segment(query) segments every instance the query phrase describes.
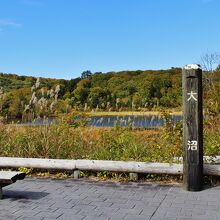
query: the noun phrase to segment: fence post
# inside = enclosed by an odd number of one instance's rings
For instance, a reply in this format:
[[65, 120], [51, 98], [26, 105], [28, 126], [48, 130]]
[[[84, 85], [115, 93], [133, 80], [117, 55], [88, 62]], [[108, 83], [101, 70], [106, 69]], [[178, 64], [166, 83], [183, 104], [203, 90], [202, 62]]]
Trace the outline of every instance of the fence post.
[[189, 64], [184, 67], [182, 72], [183, 94], [183, 188], [188, 191], [198, 191], [202, 190], [203, 186], [203, 122], [202, 99], [202, 71], [199, 65], [195, 64]]

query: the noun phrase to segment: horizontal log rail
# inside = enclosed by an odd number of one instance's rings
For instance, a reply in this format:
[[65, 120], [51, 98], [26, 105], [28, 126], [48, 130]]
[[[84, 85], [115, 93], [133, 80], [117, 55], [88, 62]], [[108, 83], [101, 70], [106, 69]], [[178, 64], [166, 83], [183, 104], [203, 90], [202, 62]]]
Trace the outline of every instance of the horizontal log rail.
[[[28, 158], [6, 157], [0, 157], [0, 168], [17, 168], [22, 167], [39, 169], [58, 170], [68, 170], [72, 171], [74, 170], [97, 171], [114, 171], [118, 172], [139, 173], [166, 174], [178, 175], [183, 173], [182, 172], [183, 167], [182, 164], [156, 163], [139, 162], [127, 161], [118, 161], [96, 160], [77, 160], [55, 159]], [[220, 165], [216, 165], [204, 164], [204, 174], [209, 175], [213, 175], [220, 176]]]
[[[211, 164], [215, 163], [219, 163], [220, 165], [220, 156], [203, 156], [203, 159], [204, 163], [213, 163]], [[174, 161], [182, 162], [183, 161], [183, 157], [174, 157]]]

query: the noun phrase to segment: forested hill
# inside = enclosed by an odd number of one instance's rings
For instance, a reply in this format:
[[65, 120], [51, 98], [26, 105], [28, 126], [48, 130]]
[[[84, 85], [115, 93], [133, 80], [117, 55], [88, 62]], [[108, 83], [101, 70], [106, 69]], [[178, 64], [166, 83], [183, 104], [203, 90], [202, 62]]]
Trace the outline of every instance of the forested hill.
[[[1, 86], [4, 90], [5, 91], [10, 91], [15, 89], [26, 88], [31, 88], [35, 83], [37, 79], [37, 77], [29, 76], [20, 76], [16, 74], [1, 73], [0, 71], [0, 88]], [[56, 85], [59, 84], [63, 86], [71, 87], [72, 85], [72, 88], [68, 88], [69, 90], [74, 89], [73, 83], [75, 86], [76, 84], [79, 80], [79, 78], [70, 80], [46, 78], [40, 78], [41, 84], [42, 87], [46, 87], [50, 89], [51, 88]]]
[[[21, 117], [26, 105], [31, 104], [36, 115], [60, 113], [67, 112], [74, 108], [87, 111], [96, 110], [118, 111], [119, 110], [140, 110], [143, 108], [150, 109], [154, 107], [160, 107], [173, 108], [181, 106], [181, 68], [173, 68], [166, 70], [126, 71], [102, 73], [100, 72], [92, 73], [88, 71], [83, 72], [80, 78], [68, 80], [59, 79], [39, 78], [37, 88], [35, 85], [38, 78], [27, 76], [20, 76], [13, 74], [6, 74], [0, 73], [0, 87], [2, 87], [0, 97], [0, 102], [1, 114], [11, 118]], [[42, 104], [43, 99], [45, 102], [44, 107], [37, 107], [34, 105]], [[57, 91], [55, 103], [53, 100]], [[35, 97], [35, 103], [30, 102]], [[54, 108], [50, 108], [52, 103]]]
[[106, 109], [110, 108], [117, 109], [122, 109], [130, 108], [137, 109], [137, 108], [158, 106], [175, 107], [179, 106], [181, 102], [181, 68], [172, 68], [174, 69], [153, 71], [152, 70], [140, 71], [141, 70], [133, 71], [111, 72], [105, 74], [99, 73], [89, 74], [84, 72], [82, 79], [77, 85], [77, 88], [74, 90], [72, 102], [78, 105], [83, 105], [86, 103], [91, 108], [97, 108], [95, 107]]
[[[75, 89], [76, 85], [80, 80], [81, 79], [89, 78], [93, 81], [98, 80], [109, 81], [107, 80], [113, 77], [124, 78], [126, 82], [127, 81], [131, 79], [135, 81], [136, 81], [136, 77], [140, 78], [141, 76], [149, 78], [148, 77], [148, 75], [151, 79], [153, 77], [149, 75], [168, 74], [178, 74], [182, 71], [181, 70], [180, 68], [174, 68], [170, 70], [161, 70], [155, 71], [149, 70], [141, 71], [143, 70], [131, 71], [111, 72], [105, 73], [97, 72], [93, 74], [89, 71], [85, 71], [80, 75], [82, 76], [74, 79], [68, 80], [63, 79], [47, 78], [40, 77], [41, 85], [43, 87], [52, 88], [54, 85], [59, 84], [63, 87], [67, 87], [65, 91], [71, 92]], [[29, 76], [21, 76], [16, 74], [8, 73], [4, 73], [0, 72], [0, 87], [3, 87], [5, 91], [10, 91], [14, 89], [27, 88], [29, 88], [36, 83], [37, 77]], [[102, 75], [101, 77], [99, 76]]]

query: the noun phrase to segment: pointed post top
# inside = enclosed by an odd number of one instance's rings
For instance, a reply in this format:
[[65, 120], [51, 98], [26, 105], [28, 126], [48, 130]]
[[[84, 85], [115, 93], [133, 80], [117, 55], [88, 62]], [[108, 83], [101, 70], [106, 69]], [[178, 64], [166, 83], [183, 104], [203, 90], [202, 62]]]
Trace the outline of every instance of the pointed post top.
[[201, 65], [197, 64], [188, 64], [186, 65], [182, 68], [188, 70], [192, 69], [196, 70], [197, 69], [201, 69]]

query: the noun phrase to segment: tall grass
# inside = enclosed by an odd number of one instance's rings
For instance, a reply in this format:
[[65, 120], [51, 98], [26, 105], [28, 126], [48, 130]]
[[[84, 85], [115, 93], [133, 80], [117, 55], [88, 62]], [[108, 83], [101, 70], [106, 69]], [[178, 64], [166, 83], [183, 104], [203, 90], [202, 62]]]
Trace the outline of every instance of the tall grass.
[[74, 128], [64, 124], [60, 124], [56, 125], [25, 126], [15, 125], [0, 125], [0, 155], [3, 156], [30, 157], [53, 158], [74, 159], [92, 159], [115, 160], [125, 160], [148, 161], [169, 161], [174, 156], [170, 146], [162, 145], [159, 142], [161, 134], [161, 130], [135, 131], [125, 128], [103, 128], [81, 127]]
[[[66, 123], [38, 125], [0, 125], [0, 155], [3, 156], [47, 158], [78, 159], [118, 160], [130, 160], [152, 162], [173, 162], [173, 158], [182, 156], [182, 127], [181, 123], [174, 123], [168, 118], [165, 127], [152, 130], [133, 130], [129, 127], [97, 128], [84, 126], [84, 124], [73, 127]], [[206, 120], [204, 127], [204, 132], [205, 136], [204, 143], [204, 154], [212, 156], [220, 155], [220, 116]]]

